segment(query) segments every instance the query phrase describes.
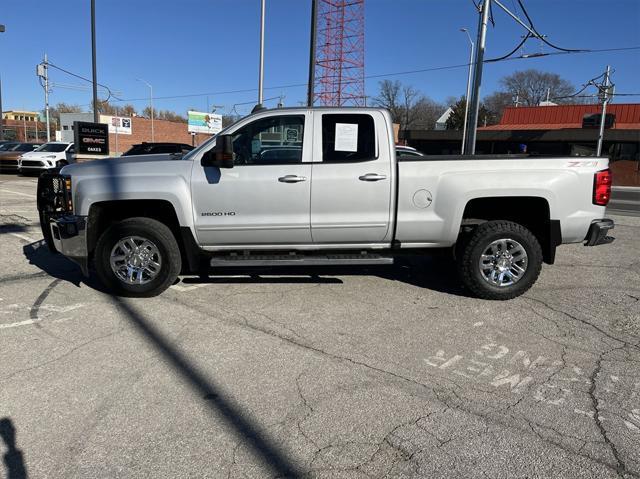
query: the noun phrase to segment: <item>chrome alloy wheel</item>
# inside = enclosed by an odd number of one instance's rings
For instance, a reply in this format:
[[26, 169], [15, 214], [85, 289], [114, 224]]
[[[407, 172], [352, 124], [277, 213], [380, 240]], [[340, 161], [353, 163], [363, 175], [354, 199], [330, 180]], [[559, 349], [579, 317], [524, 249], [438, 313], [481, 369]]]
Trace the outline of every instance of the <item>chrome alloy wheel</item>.
[[481, 274], [485, 281], [494, 286], [503, 287], [509, 286], [518, 282], [524, 275], [527, 269], [528, 261], [527, 253], [522, 245], [513, 239], [506, 238], [496, 240], [489, 244], [480, 257], [479, 264]]
[[110, 255], [110, 261], [111, 269], [118, 279], [128, 284], [145, 284], [151, 281], [157, 276], [161, 269], [162, 263], [162, 258], [156, 245], [148, 239], [137, 236], [130, 236], [120, 239], [113, 248]]

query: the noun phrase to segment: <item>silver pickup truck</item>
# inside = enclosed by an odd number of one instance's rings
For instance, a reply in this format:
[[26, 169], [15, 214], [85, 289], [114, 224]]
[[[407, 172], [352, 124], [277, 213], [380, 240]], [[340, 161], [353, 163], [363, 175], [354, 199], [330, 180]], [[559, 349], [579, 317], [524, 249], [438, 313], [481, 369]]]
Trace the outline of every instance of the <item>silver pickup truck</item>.
[[390, 116], [386, 110], [371, 108], [296, 108], [259, 111], [241, 120], [185, 156], [161, 157], [152, 155], [95, 161], [66, 166], [57, 174], [43, 174], [38, 183], [38, 205], [42, 228], [49, 247], [78, 263], [85, 275], [93, 264], [98, 277], [113, 293], [134, 296], [155, 296], [172, 284], [179, 274], [206, 274], [209, 268], [236, 266], [343, 265], [388, 264], [401, 255], [423, 255], [446, 247], [453, 251], [461, 281], [471, 294], [488, 299], [511, 299], [523, 293], [536, 281], [543, 263], [553, 264], [558, 244], [583, 242], [587, 247], [613, 241], [606, 233], [615, 225], [604, 216], [612, 181], [607, 158], [550, 158], [519, 156], [439, 156], [397, 160]]

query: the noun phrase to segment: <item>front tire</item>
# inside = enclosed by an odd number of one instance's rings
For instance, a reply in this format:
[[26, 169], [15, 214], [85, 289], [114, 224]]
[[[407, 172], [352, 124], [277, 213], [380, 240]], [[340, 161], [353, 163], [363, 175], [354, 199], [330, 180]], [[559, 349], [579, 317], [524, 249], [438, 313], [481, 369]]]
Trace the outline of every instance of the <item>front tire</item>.
[[134, 297], [151, 297], [160, 294], [174, 282], [181, 270], [181, 256], [179, 247], [173, 234], [167, 226], [153, 219], [141, 217], [136, 217], [120, 221], [107, 228], [100, 237], [97, 243], [94, 256], [97, 275], [108, 289], [118, 295]]
[[458, 273], [463, 284], [476, 296], [483, 299], [498, 300], [506, 300], [520, 296], [534, 284], [540, 273], [543, 259], [541, 247], [536, 237], [525, 227], [512, 221], [489, 221], [478, 226], [464, 241], [458, 250], [462, 253], [458, 256]]

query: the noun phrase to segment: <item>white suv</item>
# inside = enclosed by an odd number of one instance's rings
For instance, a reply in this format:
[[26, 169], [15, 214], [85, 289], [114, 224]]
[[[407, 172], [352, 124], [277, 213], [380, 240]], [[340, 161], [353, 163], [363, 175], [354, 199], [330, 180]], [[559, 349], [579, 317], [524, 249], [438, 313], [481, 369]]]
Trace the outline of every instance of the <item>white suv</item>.
[[75, 149], [73, 143], [61, 142], [50, 142], [44, 144], [33, 152], [24, 153], [18, 160], [18, 171], [23, 174], [33, 172], [41, 172], [49, 169], [62, 167], [75, 162]]

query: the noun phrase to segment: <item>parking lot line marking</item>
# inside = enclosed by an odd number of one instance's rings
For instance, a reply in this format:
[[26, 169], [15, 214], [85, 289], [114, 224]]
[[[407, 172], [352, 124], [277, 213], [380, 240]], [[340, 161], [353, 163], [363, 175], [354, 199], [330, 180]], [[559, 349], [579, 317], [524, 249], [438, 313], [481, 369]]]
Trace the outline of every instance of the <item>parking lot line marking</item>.
[[29, 319], [23, 321], [6, 324], [0, 324], [0, 329], [4, 329], [22, 326], [25, 325], [33, 324], [37, 322], [41, 321], [41, 319]]
[[18, 233], [8, 233], [11, 235], [29, 243], [33, 243], [37, 241], [37, 240], [34, 239], [24, 235], [22, 235]]
[[34, 199], [38, 198], [35, 196], [37, 195], [28, 194], [5, 189], [0, 189], [0, 191], [18, 195], [23, 196]]

